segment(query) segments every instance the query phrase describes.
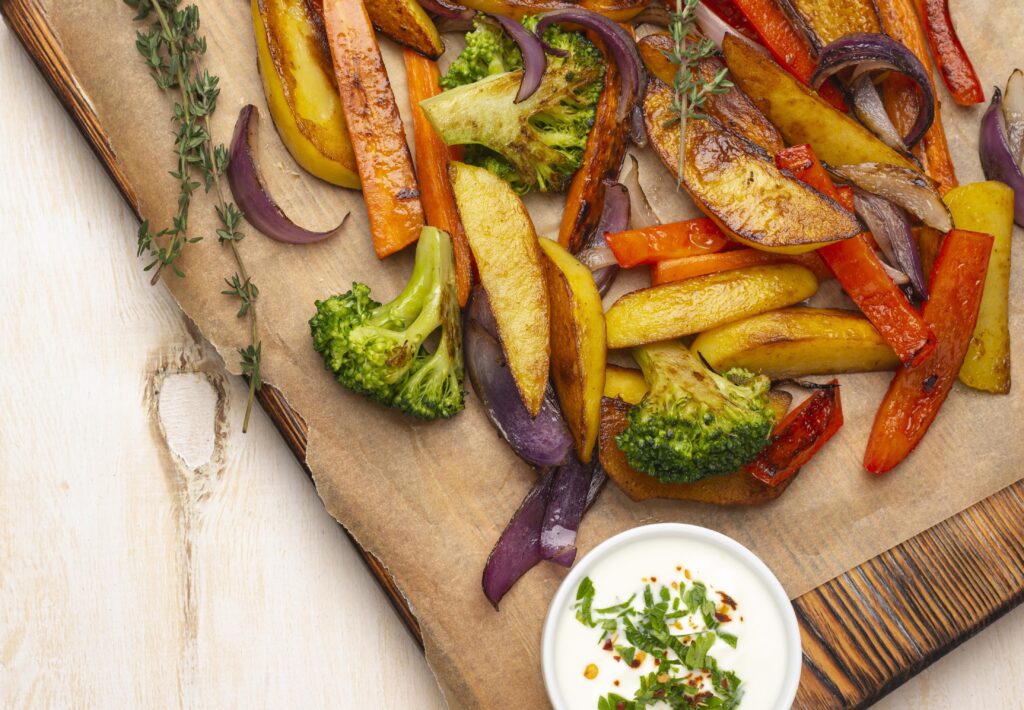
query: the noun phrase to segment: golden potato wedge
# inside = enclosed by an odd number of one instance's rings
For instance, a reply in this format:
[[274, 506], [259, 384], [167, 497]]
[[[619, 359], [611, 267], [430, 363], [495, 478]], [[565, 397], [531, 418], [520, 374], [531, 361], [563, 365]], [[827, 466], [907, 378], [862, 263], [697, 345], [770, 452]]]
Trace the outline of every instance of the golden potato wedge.
[[612, 399], [620, 399], [630, 404], [638, 404], [648, 390], [643, 374], [639, 369], [623, 367], [609, 364], [606, 368], [605, 378], [604, 397]]
[[251, 10], [255, 34], [259, 69], [270, 113], [284, 145], [298, 164], [311, 175], [340, 186], [358, 189], [360, 184], [355, 157], [333, 71], [330, 52], [326, 43], [322, 16], [310, 8], [305, 0], [251, 0]]
[[994, 393], [1007, 394], [1011, 387], [1010, 340], [1008, 320], [1008, 305], [1011, 264], [1011, 247], [1014, 213], [1014, 194], [1012, 189], [1000, 182], [988, 181], [963, 185], [947, 192], [943, 198], [950, 210], [956, 228], [991, 234], [994, 238], [981, 304], [975, 330], [959, 375], [960, 381], [973, 388]]
[[[762, 250], [786, 253], [801, 253], [856, 235], [862, 230], [855, 216], [830, 198], [779, 169], [766, 151], [746, 138], [729, 130], [716, 118], [690, 120], [687, 124], [682, 183], [699, 207], [725, 231], [739, 241]], [[670, 122], [678, 116], [673, 106], [673, 91], [661, 81], [651, 80], [644, 103], [645, 120], [650, 143], [666, 167], [679, 179], [680, 128]]]
[[865, 317], [857, 312], [832, 309], [788, 308], [757, 315], [702, 332], [691, 344], [692, 353], [700, 353], [711, 367], [720, 371], [738, 367], [777, 378], [897, 369], [900, 363], [894, 352]]
[[606, 313], [608, 347], [613, 349], [631, 347], [697, 333], [737, 320], [798, 303], [810, 297], [817, 291], [818, 283], [812, 271], [798, 264], [777, 264], [732, 270], [660, 285], [624, 294]]
[[[773, 488], [759, 481], [744, 470], [691, 483], [663, 483], [654, 477], [638, 471], [629, 466], [625, 455], [619, 448], [615, 439], [628, 425], [628, 412], [631, 405], [623, 400], [605, 397], [600, 404], [602, 413], [599, 452], [600, 462], [610, 478], [634, 501], [663, 498], [707, 503], [719, 505], [753, 505], [766, 502], [778, 497], [791, 482], [792, 478]], [[785, 392], [772, 390], [770, 402], [778, 421], [784, 417], [792, 401], [792, 396]]]
[[791, 15], [797, 18], [807, 31], [807, 35], [818, 50], [845, 35], [856, 33], [882, 33], [880, 20], [872, 0], [843, 0], [839, 2], [822, 2], [822, 0], [783, 0], [783, 6], [787, 5]]
[[727, 35], [723, 43], [725, 60], [734, 82], [741, 89], [778, 129], [788, 145], [810, 144], [818, 158], [824, 162], [837, 165], [871, 162], [887, 163], [918, 170], [910, 160], [880, 141], [866, 128], [849, 116], [835, 109], [810, 89], [800, 83], [762, 51], [746, 42]]
[[551, 374], [564, 417], [574, 440], [579, 459], [585, 463], [591, 460], [597, 440], [600, 424], [600, 403], [605, 386], [606, 340], [603, 304], [591, 271], [556, 242], [540, 238], [541, 249], [546, 253], [545, 271], [550, 313]]
[[535, 416], [539, 411], [548, 382], [550, 349], [550, 308], [546, 285], [543, 254], [531, 219], [521, 200], [505, 181], [485, 169], [452, 160], [449, 167], [449, 174], [465, 233], [478, 269], [481, 284], [487, 294], [509, 366], [526, 407]]
[[[706, 98], [702, 111], [718, 120], [728, 128], [754, 142], [772, 154], [783, 150], [785, 146], [777, 130], [740, 90], [734, 87], [720, 94], [712, 94]], [[643, 37], [637, 44], [642, 59], [649, 72], [668, 86], [672, 86], [678, 67], [666, 55], [674, 50], [674, 42], [667, 33], [655, 33]], [[725, 65], [717, 56], [700, 60], [696, 65], [696, 70], [703, 79], [710, 81]]]
[[394, 41], [432, 59], [438, 59], [444, 51], [444, 46], [439, 33], [432, 19], [416, 0], [364, 0], [367, 12], [375, 28]]

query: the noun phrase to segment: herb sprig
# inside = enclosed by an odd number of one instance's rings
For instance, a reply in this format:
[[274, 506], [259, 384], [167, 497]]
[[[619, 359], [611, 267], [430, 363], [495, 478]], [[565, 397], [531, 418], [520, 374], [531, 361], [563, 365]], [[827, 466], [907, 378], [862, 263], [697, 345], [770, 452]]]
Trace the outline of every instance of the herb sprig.
[[133, 20], [139, 22], [154, 18], [147, 30], [136, 32], [136, 47], [145, 60], [157, 85], [164, 91], [176, 93], [173, 113], [177, 167], [171, 174], [179, 183], [178, 210], [169, 227], [154, 231], [147, 220], [142, 221], [138, 234], [138, 255], [151, 258], [144, 270], [155, 269], [151, 282], [155, 284], [167, 266], [179, 277], [185, 277], [177, 262], [188, 245], [201, 241], [202, 237], [193, 235], [189, 228], [189, 215], [194, 193], [202, 185], [207, 193], [212, 190], [216, 199], [216, 211], [222, 227], [217, 230], [218, 242], [229, 245], [238, 271], [226, 281], [228, 288], [223, 294], [238, 298], [241, 304], [237, 317], [248, 317], [250, 334], [248, 347], [239, 349], [242, 371], [250, 380], [242, 431], [247, 431], [255, 394], [261, 387], [261, 343], [259, 339], [256, 303], [259, 290], [249, 275], [238, 246], [245, 236], [240, 229], [243, 213], [231, 202], [226, 200], [221, 178], [229, 162], [229, 152], [224, 144], [215, 144], [212, 137], [211, 121], [220, 91], [219, 78], [199, 66], [208, 44], [200, 32], [199, 8], [192, 4], [179, 9], [182, 0], [123, 0], [137, 12]]
[[677, 113], [680, 133], [679, 169], [680, 180], [683, 173], [685, 149], [686, 129], [688, 119], [698, 120], [707, 117], [701, 112], [707, 98], [712, 95], [721, 94], [733, 87], [733, 83], [727, 79], [727, 69], [723, 68], [709, 79], [705, 78], [696, 66], [702, 60], [715, 54], [716, 46], [711, 40], [699, 34], [696, 28], [696, 10], [699, 0], [676, 0], [675, 9], [670, 18], [670, 30], [674, 45], [673, 51], [666, 55], [678, 68], [674, 81], [673, 111]]
[[[706, 586], [697, 580], [687, 587], [684, 582], [673, 588], [662, 585], [657, 590], [645, 584], [641, 606], [634, 605], [635, 595], [624, 602], [600, 609], [594, 609], [595, 587], [588, 576], [579, 585], [574, 606], [577, 620], [590, 628], [601, 629], [600, 643], [604, 643], [628, 664], [638, 666], [637, 660], [649, 656], [655, 659], [656, 669], [640, 678], [640, 688], [631, 700], [612, 692], [598, 700], [598, 710], [639, 710], [660, 703], [689, 710], [731, 710], [739, 705], [742, 693], [741, 680], [731, 671], [721, 669], [709, 652], [717, 639], [735, 648], [738, 641], [734, 635], [721, 630], [714, 601], [709, 598]], [[696, 616], [703, 621], [703, 627], [685, 633], [681, 620]], [[703, 690], [703, 684], [691, 684], [694, 674], [706, 674], [711, 682], [711, 690]], [[617, 643], [622, 638], [628, 643]]]

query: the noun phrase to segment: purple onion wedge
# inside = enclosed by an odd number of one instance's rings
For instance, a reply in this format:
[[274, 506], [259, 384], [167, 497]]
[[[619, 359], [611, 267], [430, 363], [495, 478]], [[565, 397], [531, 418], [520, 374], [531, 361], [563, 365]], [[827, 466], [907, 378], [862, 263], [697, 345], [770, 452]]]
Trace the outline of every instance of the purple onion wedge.
[[481, 324], [467, 317], [464, 335], [464, 351], [467, 371], [474, 390], [484, 406], [488, 418], [514, 451], [527, 462], [539, 466], [556, 466], [566, 461], [573, 446], [573, 439], [563, 419], [552, 387], [548, 387], [542, 406], [536, 418], [532, 417], [524, 405], [500, 344]]
[[232, 194], [247, 221], [256, 229], [274, 240], [292, 244], [308, 244], [326, 239], [341, 229], [347, 215], [336, 228], [323, 232], [314, 232], [298, 226], [285, 215], [267, 191], [261, 176], [251, 139], [258, 122], [258, 111], [254, 105], [247, 105], [242, 108], [235, 126], [230, 149], [230, 156], [226, 174]]
[[539, 37], [525, 28], [520, 22], [505, 16], [491, 13], [488, 18], [498, 24], [501, 28], [516, 44], [520, 51], [523, 62], [523, 76], [514, 103], [520, 103], [531, 97], [538, 89], [542, 81], [547, 65], [545, 49]]
[[609, 252], [605, 236], [609, 232], [616, 232], [628, 229], [630, 221], [630, 195], [625, 185], [604, 179], [605, 201], [601, 218], [597, 226], [589, 236], [577, 257], [591, 269], [600, 294], [604, 296], [621, 270], [612, 257], [608, 264], [606, 257]]
[[861, 163], [841, 166], [827, 166], [830, 171], [865, 191], [880, 196], [906, 210], [917, 217], [927, 225], [943, 232], [948, 232], [954, 227], [951, 215], [938, 193], [933, 182], [923, 174], [910, 168], [883, 163]]
[[550, 489], [548, 501], [540, 532], [541, 553], [547, 559], [558, 560], [560, 564], [567, 558], [570, 566], [575, 557], [577, 532], [587, 506], [587, 498], [594, 472], [598, 466], [596, 454], [591, 463], [583, 463], [573, 454], [565, 463], [557, 469]]
[[918, 251], [913, 238], [910, 221], [905, 211], [879, 196], [855, 188], [855, 209], [873, 235], [892, 265], [906, 274], [914, 290], [924, 299], [928, 298], [927, 287]]
[[1024, 227], [1024, 175], [1019, 164], [1014, 158], [1008, 142], [1005, 120], [1001, 106], [1003, 98], [1001, 90], [997, 87], [993, 92], [992, 100], [981, 121], [979, 150], [982, 165], [986, 178], [1003, 182], [1013, 189], [1015, 198], [1014, 205], [1015, 223]]

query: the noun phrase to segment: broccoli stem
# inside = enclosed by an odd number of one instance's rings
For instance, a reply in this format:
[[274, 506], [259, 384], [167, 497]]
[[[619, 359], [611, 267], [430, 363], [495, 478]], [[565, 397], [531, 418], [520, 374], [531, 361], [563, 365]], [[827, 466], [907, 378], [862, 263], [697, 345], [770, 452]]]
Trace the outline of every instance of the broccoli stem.
[[680, 392], [684, 392], [690, 397], [699, 401], [720, 403], [722, 399], [721, 390], [717, 387], [713, 378], [718, 376], [706, 369], [700, 361], [687, 347], [676, 341], [666, 341], [646, 345], [632, 350], [633, 357], [641, 367], [651, 395], [677, 399]]

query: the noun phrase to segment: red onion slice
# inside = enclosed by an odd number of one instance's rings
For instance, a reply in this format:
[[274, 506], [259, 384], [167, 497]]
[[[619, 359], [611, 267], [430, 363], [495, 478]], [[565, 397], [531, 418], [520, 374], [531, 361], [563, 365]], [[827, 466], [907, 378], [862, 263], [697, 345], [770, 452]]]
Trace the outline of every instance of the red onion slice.
[[898, 267], [908, 278], [915, 291], [924, 299], [928, 298], [927, 287], [918, 251], [913, 239], [909, 218], [903, 210], [882, 198], [854, 187], [855, 209], [873, 235], [892, 265]]
[[628, 154], [629, 162], [620, 178], [622, 183], [628, 191], [630, 198], [630, 213], [627, 225], [632, 228], [645, 228], [662, 222], [654, 211], [639, 181], [639, 163], [634, 155]]
[[[609, 251], [605, 237], [608, 232], [618, 232], [629, 228], [630, 216], [630, 197], [627, 188], [622, 184], [605, 179], [603, 183], [605, 188], [605, 201], [601, 219], [595, 229], [588, 237], [581, 252], [590, 252], [594, 254], [603, 254], [603, 250]], [[620, 271], [618, 263], [612, 254], [612, 262], [599, 268], [590, 266], [599, 293], [603, 296], [611, 286]]]
[[624, 28], [614, 21], [598, 13], [580, 8], [575, 8], [550, 12], [540, 15], [535, 30], [537, 37], [542, 37], [545, 29], [555, 23], [563, 23], [577, 25], [593, 31], [600, 38], [611, 58], [618, 66], [622, 79], [616, 117], [621, 121], [628, 120], [634, 107], [642, 96], [646, 86], [646, 73], [634, 40]]
[[488, 18], [496, 22], [517, 45], [522, 56], [523, 62], [523, 76], [514, 103], [521, 103], [534, 94], [541, 84], [547, 65], [545, 49], [538, 35], [533, 34], [517, 21], [511, 18], [496, 14], [489, 14]]
[[1016, 68], [1009, 78], [1003, 97], [1002, 110], [1005, 122], [1008, 146], [1015, 161], [1020, 165], [1024, 157], [1024, 72]]
[[865, 73], [886, 70], [896, 71], [910, 78], [918, 87], [922, 95], [921, 108], [913, 125], [903, 140], [907, 147], [913, 147], [933, 123], [935, 112], [935, 103], [933, 87], [927, 71], [919, 59], [905, 46], [883, 34], [875, 33], [853, 33], [845, 36], [825, 46], [819, 54], [819, 63], [811, 79], [811, 86], [818, 88], [829, 78], [842, 70], [854, 67], [854, 79]]
[[709, 39], [721, 50], [725, 35], [730, 34], [749, 42], [748, 38], [738, 31], [702, 2], [698, 2], [694, 11], [697, 24], [703, 34]]
[[853, 109], [858, 119], [877, 137], [884, 143], [902, 154], [906, 154], [906, 147], [904, 141], [893, 124], [885, 109], [881, 98], [869, 73], [865, 73], [853, 82], [851, 89]]
[[1014, 157], [1008, 142], [1007, 129], [1002, 109], [1002, 92], [998, 87], [993, 90], [992, 100], [981, 121], [979, 151], [982, 165], [986, 178], [1003, 182], [1013, 189], [1015, 198], [1015, 223], [1024, 227], [1024, 174], [1019, 163]]
[[943, 232], [947, 232], [954, 228], [950, 213], [929, 178], [914, 170], [900, 166], [881, 163], [862, 163], [842, 166], [829, 166], [829, 170], [845, 180], [870, 193], [880, 196], [906, 210], [920, 219], [926, 224]]
[[314, 232], [298, 226], [285, 215], [267, 191], [263, 182], [256, 157], [252, 148], [254, 135], [258, 122], [258, 111], [254, 105], [246, 105], [242, 109], [237, 120], [230, 148], [230, 157], [226, 172], [231, 191], [246, 220], [256, 229], [272, 239], [291, 244], [308, 244], [324, 240], [340, 230], [345, 221], [347, 213], [338, 226], [326, 232]]
[[450, 0], [418, 0], [420, 6], [429, 12], [441, 18], [457, 20], [461, 19], [463, 20], [471, 18], [475, 13], [475, 11]]
[[549, 497], [540, 532], [541, 554], [547, 559], [573, 562], [576, 554], [576, 535], [587, 505], [587, 498], [594, 471], [599, 466], [595, 455], [591, 463], [581, 463], [574, 454], [568, 461], [557, 469], [549, 493]]

